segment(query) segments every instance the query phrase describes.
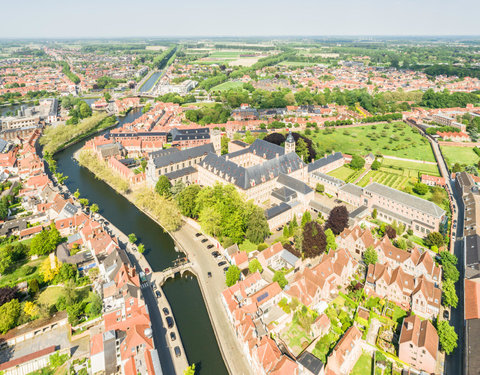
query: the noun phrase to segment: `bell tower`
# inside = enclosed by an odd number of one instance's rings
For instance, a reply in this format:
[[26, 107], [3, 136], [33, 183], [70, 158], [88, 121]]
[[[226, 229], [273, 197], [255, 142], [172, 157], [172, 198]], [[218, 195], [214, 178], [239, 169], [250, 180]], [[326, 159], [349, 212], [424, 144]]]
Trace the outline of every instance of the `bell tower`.
[[285, 154], [295, 152], [295, 141], [291, 131], [290, 131], [286, 139], [285, 144]]
[[219, 155], [220, 155], [221, 151], [221, 134], [220, 130], [216, 129], [212, 130], [211, 131], [211, 135], [210, 133], [212, 143], [216, 154]]

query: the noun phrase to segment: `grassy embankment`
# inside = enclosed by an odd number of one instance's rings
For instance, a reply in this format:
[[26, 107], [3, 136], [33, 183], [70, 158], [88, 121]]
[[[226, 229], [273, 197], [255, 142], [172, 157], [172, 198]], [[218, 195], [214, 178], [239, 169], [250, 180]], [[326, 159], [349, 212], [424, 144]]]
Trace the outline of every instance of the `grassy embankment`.
[[131, 201], [141, 209], [148, 213], [156, 220], [168, 231], [176, 231], [181, 225], [181, 216], [177, 205], [174, 200], [165, 198], [156, 193], [152, 188], [145, 186], [140, 187], [131, 192], [129, 182], [110, 168], [107, 163], [99, 159], [93, 152], [86, 150], [82, 150], [76, 156], [79, 164], [87, 168], [98, 178], [106, 182], [116, 190], [125, 195]]
[[44, 146], [44, 152], [46, 153], [53, 154], [61, 149], [70, 145], [94, 133], [110, 127], [116, 123], [116, 120], [114, 116], [109, 116], [104, 113], [96, 113], [90, 117], [84, 119], [76, 125], [65, 125], [65, 124], [47, 127], [44, 131], [42, 136], [40, 139], [40, 144]]

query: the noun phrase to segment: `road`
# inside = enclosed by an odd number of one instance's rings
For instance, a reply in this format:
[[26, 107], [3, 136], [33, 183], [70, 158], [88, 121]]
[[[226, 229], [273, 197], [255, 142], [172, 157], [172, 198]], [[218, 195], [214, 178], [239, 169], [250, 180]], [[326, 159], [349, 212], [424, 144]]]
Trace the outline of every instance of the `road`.
[[[197, 276], [204, 299], [221, 352], [230, 374], [241, 375], [251, 375], [252, 371], [241, 348], [240, 343], [234, 332], [233, 327], [228, 318], [221, 299], [222, 291], [226, 288], [223, 267], [219, 267], [214, 257], [210, 254], [215, 248], [207, 249], [208, 242], [204, 243], [200, 242], [203, 237], [195, 237], [197, 231], [190, 224], [184, 224], [179, 231], [172, 233], [173, 236], [183, 249], [188, 255]], [[212, 277], [207, 276], [208, 271], [212, 273]]]
[[426, 137], [430, 142], [435, 155], [436, 160], [442, 176], [445, 180], [454, 200], [456, 208], [455, 212], [452, 212], [452, 220], [457, 220], [457, 225], [456, 234], [451, 236], [454, 242], [453, 251], [458, 260], [457, 267], [460, 273], [459, 281], [456, 284], [456, 291], [458, 298], [458, 303], [457, 308], [452, 308], [450, 315], [450, 324], [454, 327], [458, 337], [458, 347], [449, 355], [446, 358], [444, 369], [444, 373], [448, 375], [463, 375], [464, 329], [464, 255], [463, 229], [464, 217], [463, 201], [461, 194], [457, 189], [454, 180], [450, 179], [446, 162], [437, 142], [427, 135]]

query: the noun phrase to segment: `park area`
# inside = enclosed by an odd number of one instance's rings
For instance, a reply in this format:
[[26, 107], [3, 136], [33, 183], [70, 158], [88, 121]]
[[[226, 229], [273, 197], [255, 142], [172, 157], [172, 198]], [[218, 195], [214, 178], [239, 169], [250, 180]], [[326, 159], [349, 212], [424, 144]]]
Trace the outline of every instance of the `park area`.
[[[203, 57], [193, 62], [195, 64], [202, 64], [206, 65], [217, 64], [226, 64], [244, 66], [250, 66], [257, 62], [261, 58], [267, 55], [257, 55], [256, 51], [242, 50], [214, 50], [210, 51], [207, 57]], [[189, 50], [192, 52], [196, 52], [196, 50]], [[206, 52], [204, 50], [203, 54]], [[187, 49], [187, 53], [189, 52]]]
[[371, 152], [376, 155], [387, 155], [409, 159], [430, 161], [435, 162], [433, 153], [430, 145], [426, 139], [420, 135], [418, 131], [401, 122], [369, 125], [364, 126], [336, 129], [331, 127], [316, 131], [306, 136], [313, 141], [317, 150], [322, 154], [326, 152], [337, 151], [348, 154], [363, 156]]
[[218, 85], [211, 88], [210, 91], [218, 92], [232, 90], [230, 89], [235, 89], [242, 88], [243, 84], [242, 82], [238, 81], [228, 81]]
[[441, 150], [447, 164], [450, 169], [453, 164], [458, 163], [461, 165], [476, 165], [480, 160], [479, 156], [473, 151], [473, 148], [469, 147], [444, 146], [441, 146]]

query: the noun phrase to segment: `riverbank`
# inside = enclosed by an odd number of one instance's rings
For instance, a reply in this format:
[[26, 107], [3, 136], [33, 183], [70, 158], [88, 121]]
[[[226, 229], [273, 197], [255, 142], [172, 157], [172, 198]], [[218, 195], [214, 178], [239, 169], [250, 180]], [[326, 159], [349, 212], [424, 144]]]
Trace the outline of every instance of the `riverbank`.
[[118, 120], [114, 121], [109, 120], [109, 115], [105, 113], [97, 113], [92, 116], [83, 120], [78, 125], [59, 125], [46, 128], [39, 141], [42, 146], [44, 151], [52, 155], [73, 145], [94, 134], [114, 127], [118, 124]]
[[[134, 199], [134, 192], [124, 193], [117, 190], [107, 181], [101, 180], [133, 204], [139, 210], [149, 217], [167, 233], [171, 236], [180, 247], [181, 250], [186, 253], [192, 263], [209, 317], [223, 359], [230, 374], [241, 375], [251, 375], [251, 370], [223, 306], [221, 298], [221, 294], [225, 287], [225, 277], [222, 269], [217, 264], [213, 257], [210, 256], [207, 248], [195, 237], [196, 229], [184, 221], [181, 227], [177, 230], [173, 232], [164, 229], [162, 225], [149, 211], [137, 206]], [[207, 273], [212, 272], [212, 277], [208, 278]], [[77, 152], [73, 156], [77, 158]]]

